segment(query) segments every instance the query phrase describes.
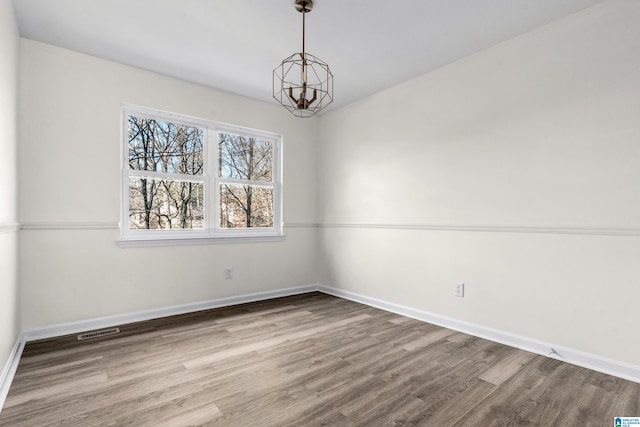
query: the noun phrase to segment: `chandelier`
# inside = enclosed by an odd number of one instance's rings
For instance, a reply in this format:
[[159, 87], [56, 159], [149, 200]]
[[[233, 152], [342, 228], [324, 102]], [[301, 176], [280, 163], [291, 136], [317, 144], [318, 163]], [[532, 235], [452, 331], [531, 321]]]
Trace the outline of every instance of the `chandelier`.
[[313, 0], [295, 0], [295, 9], [302, 13], [302, 52], [294, 54], [283, 60], [281, 64], [273, 70], [273, 96], [277, 101], [295, 116], [303, 118], [310, 117], [321, 110], [333, 101], [333, 77], [328, 64], [305, 51], [305, 15], [313, 9]]

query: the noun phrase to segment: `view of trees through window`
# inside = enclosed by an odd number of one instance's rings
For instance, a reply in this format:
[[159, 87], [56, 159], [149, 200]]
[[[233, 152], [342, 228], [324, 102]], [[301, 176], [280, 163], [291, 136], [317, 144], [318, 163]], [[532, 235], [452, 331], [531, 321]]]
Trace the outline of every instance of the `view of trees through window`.
[[210, 201], [205, 200], [206, 195], [214, 192], [214, 187], [207, 191], [208, 186], [213, 184], [205, 174], [205, 128], [151, 118], [127, 115], [128, 130], [129, 230], [204, 229], [213, 209], [217, 209], [220, 228], [269, 228], [274, 226], [274, 217], [273, 142], [255, 137], [219, 132], [217, 156], [217, 207], [209, 205]]
[[273, 190], [272, 181], [273, 159], [273, 150], [272, 143], [251, 137], [225, 133], [219, 133], [219, 167], [218, 174], [220, 178], [220, 228], [273, 227]]
[[129, 152], [129, 229], [181, 229], [204, 228], [204, 217], [203, 146], [204, 132], [200, 128], [158, 120], [128, 116]]

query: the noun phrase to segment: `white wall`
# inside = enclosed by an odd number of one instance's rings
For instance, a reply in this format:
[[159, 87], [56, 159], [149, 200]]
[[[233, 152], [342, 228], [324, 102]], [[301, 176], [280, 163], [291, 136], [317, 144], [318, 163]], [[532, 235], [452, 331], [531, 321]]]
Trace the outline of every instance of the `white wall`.
[[0, 8], [0, 376], [21, 329], [20, 316], [20, 296], [17, 271], [18, 259], [17, 194], [16, 174], [18, 74], [19, 60], [19, 35], [12, 1], [0, 1]]
[[[20, 172], [21, 236], [20, 268], [24, 305], [23, 318], [25, 330], [67, 322], [315, 283], [315, 120], [301, 122], [280, 108], [186, 82], [32, 41], [23, 38], [21, 47]], [[124, 249], [117, 246], [120, 197], [120, 106], [122, 102], [145, 106], [284, 134], [284, 214], [286, 238], [284, 242]], [[224, 266], [234, 267], [234, 279], [224, 280]]]
[[[640, 1], [614, 0], [596, 6], [323, 116], [319, 123], [318, 198], [320, 280], [322, 284], [640, 366], [640, 346], [637, 342], [637, 315], [640, 298], [640, 16]], [[465, 281], [466, 297], [454, 298], [452, 290], [455, 281]]]
[[[612, 0], [316, 119], [300, 121], [278, 108], [186, 82], [23, 39], [21, 47], [20, 135], [20, 219], [22, 223], [20, 259], [24, 329], [216, 298], [315, 283], [317, 267], [323, 284], [634, 364], [640, 366], [640, 346], [626, 344], [636, 336], [634, 314], [640, 295], [640, 200], [638, 196], [640, 153], [640, 72], [640, 3], [633, 0]], [[119, 199], [119, 110], [121, 101], [281, 133], [285, 136], [285, 242], [275, 243], [122, 249], [116, 246]], [[20, 328], [16, 303], [15, 266], [9, 278], [10, 290], [0, 296], [2, 314], [11, 317], [14, 327], [0, 329], [0, 352], [7, 352]], [[0, 120], [14, 120], [15, 62], [3, 61], [0, 67], [2, 98]], [[0, 234], [0, 262], [15, 265], [15, 233]], [[17, 40], [15, 24], [8, 11], [2, 9], [2, 44]], [[15, 212], [15, 185], [1, 187], [2, 205]], [[466, 282], [466, 298], [452, 297], [453, 281]], [[15, 150], [15, 130], [0, 141], [2, 149]], [[234, 266], [234, 280], [223, 280], [223, 267]], [[16, 166], [9, 161], [6, 169], [10, 175]], [[312, 223], [321, 222], [318, 236]], [[140, 269], [158, 262], [159, 268]]]

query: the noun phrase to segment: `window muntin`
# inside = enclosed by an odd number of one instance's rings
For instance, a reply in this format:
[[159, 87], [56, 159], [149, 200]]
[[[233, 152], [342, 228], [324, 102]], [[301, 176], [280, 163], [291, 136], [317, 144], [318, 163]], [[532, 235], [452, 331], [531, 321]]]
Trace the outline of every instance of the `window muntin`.
[[278, 135], [136, 107], [123, 107], [123, 187], [121, 233], [122, 240], [131, 240], [269, 236], [281, 236], [281, 155], [280, 144], [281, 139]]

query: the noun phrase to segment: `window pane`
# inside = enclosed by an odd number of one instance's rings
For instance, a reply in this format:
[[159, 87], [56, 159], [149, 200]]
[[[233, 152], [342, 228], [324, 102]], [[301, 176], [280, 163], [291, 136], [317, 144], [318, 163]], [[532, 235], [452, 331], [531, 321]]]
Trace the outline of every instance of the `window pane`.
[[256, 138], [224, 133], [219, 133], [219, 176], [225, 178], [259, 181], [272, 181], [272, 172], [273, 150], [272, 143], [269, 141], [261, 140]]
[[273, 189], [269, 187], [265, 187], [245, 185], [240, 185], [222, 184], [220, 187], [220, 228], [268, 228], [273, 227]]
[[129, 169], [144, 170], [176, 174], [197, 175], [203, 175], [203, 144], [204, 132], [200, 128], [154, 119], [140, 118], [128, 115], [128, 135]]
[[204, 229], [204, 190], [203, 183], [174, 180], [155, 179], [140, 177], [129, 177], [129, 229]]

